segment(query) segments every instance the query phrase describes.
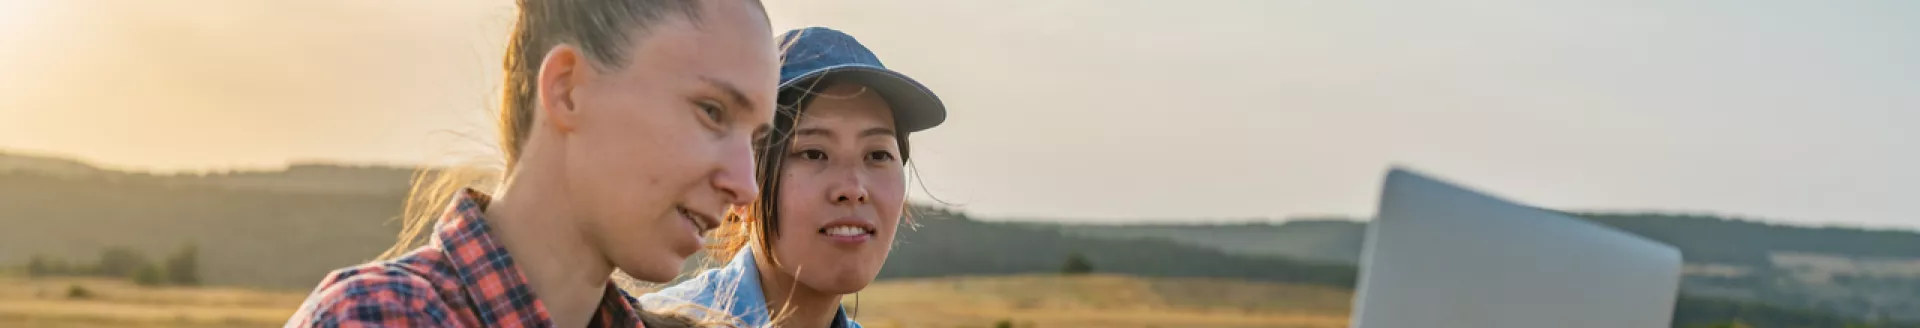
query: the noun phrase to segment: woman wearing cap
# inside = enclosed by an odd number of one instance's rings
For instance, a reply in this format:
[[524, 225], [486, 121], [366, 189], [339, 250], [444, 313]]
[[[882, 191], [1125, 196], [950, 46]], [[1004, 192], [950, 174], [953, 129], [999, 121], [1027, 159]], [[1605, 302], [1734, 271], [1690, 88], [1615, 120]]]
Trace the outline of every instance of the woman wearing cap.
[[[701, 233], [719, 225], [728, 206], [747, 206], [758, 194], [753, 168], [753, 142], [774, 117], [778, 58], [766, 12], [756, 0], [516, 0], [519, 11], [506, 49], [504, 99], [499, 119], [504, 175], [468, 179], [458, 174], [415, 186], [405, 231], [385, 260], [344, 268], [327, 274], [285, 326], [290, 327], [683, 327], [695, 323], [687, 318], [643, 311], [609, 281], [616, 269], [644, 281], [667, 282], [676, 277], [685, 259], [701, 249]], [[465, 188], [471, 180], [501, 181], [491, 194]], [[423, 234], [428, 242], [413, 248]]]
[[743, 327], [859, 327], [840, 305], [842, 296], [858, 292], [874, 280], [886, 258], [905, 211], [905, 164], [908, 158], [908, 134], [941, 124], [946, 110], [935, 95], [913, 79], [885, 68], [872, 53], [850, 36], [836, 30], [816, 27], [787, 32], [779, 38], [784, 52], [778, 101], [783, 110], [776, 114], [772, 137], [756, 143], [759, 188], [767, 191], [758, 201], [731, 216], [712, 236], [721, 242], [709, 245], [708, 254], [725, 265], [707, 270], [680, 284], [640, 298], [649, 308], [710, 309], [738, 318]]

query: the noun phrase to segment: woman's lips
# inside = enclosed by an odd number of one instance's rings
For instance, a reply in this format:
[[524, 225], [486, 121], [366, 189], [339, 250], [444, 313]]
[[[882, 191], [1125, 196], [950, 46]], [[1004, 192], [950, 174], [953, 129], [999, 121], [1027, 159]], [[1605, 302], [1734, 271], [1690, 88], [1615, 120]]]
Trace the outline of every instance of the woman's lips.
[[818, 233], [827, 237], [836, 244], [847, 245], [858, 245], [871, 240], [875, 232], [873, 224], [869, 221], [853, 217], [848, 217], [828, 222], [825, 226], [819, 229]]

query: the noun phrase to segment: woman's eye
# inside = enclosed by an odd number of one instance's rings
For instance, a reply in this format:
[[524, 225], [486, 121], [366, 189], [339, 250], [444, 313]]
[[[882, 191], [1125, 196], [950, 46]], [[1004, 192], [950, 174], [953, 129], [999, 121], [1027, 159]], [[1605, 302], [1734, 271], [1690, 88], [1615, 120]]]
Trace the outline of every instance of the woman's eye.
[[714, 123], [722, 123], [724, 118], [724, 110], [719, 105], [712, 102], [703, 101], [697, 103], [697, 104], [704, 115]]
[[876, 161], [891, 161], [895, 158], [893, 154], [889, 152], [885, 151], [875, 151], [869, 154], [869, 159]]
[[817, 161], [827, 159], [827, 154], [823, 151], [810, 149], [808, 150], [803, 150], [796, 153], [796, 155], [804, 159], [809, 160], [813, 160]]

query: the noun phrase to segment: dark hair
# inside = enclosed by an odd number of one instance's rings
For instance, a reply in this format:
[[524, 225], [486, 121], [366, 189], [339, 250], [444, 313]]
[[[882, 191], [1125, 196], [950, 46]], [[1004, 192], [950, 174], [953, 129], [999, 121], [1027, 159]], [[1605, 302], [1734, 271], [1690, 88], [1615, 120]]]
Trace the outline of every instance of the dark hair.
[[[756, 182], [762, 192], [761, 197], [742, 210], [730, 213], [721, 227], [712, 232], [721, 242], [709, 244], [706, 249], [709, 263], [716, 264], [725, 263], [736, 253], [749, 244], [757, 244], [760, 252], [774, 265], [779, 266], [772, 244], [779, 230], [778, 210], [781, 181], [779, 173], [790, 146], [789, 137], [808, 105], [819, 96], [818, 92], [841, 83], [853, 83], [845, 80], [835, 79], [831, 74], [817, 78], [801, 81], [779, 91], [777, 98], [778, 109], [771, 129], [766, 138], [755, 141]], [[907, 163], [910, 158], [908, 136], [902, 131], [896, 137], [902, 163]], [[903, 213], [910, 220], [909, 210]]]

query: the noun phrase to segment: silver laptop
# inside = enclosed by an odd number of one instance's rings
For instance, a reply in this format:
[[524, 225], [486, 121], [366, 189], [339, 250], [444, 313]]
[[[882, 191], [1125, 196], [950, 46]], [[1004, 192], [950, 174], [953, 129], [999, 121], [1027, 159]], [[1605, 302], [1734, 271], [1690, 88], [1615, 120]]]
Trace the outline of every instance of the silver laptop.
[[1402, 169], [1389, 172], [1377, 216], [1367, 231], [1351, 328], [1646, 328], [1669, 327], [1680, 281], [1682, 260], [1680, 252], [1671, 246], [1555, 212], [1509, 202]]

